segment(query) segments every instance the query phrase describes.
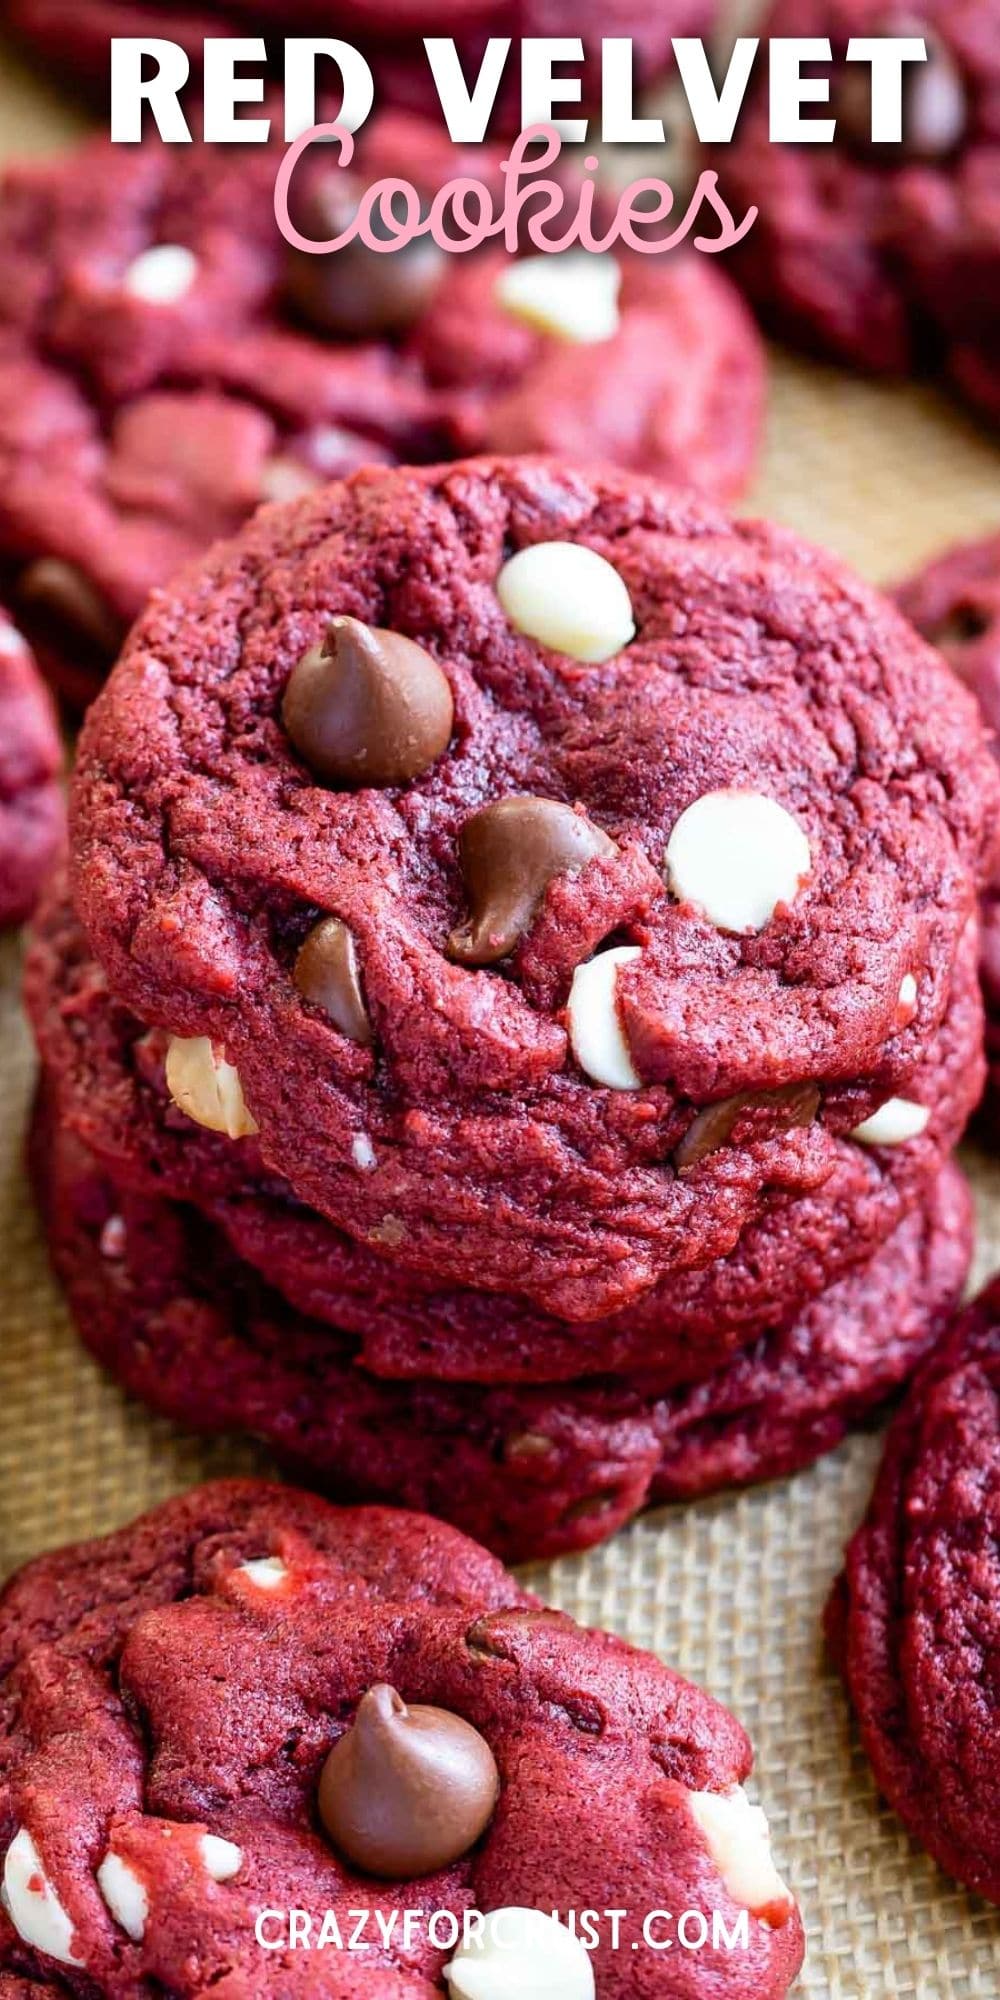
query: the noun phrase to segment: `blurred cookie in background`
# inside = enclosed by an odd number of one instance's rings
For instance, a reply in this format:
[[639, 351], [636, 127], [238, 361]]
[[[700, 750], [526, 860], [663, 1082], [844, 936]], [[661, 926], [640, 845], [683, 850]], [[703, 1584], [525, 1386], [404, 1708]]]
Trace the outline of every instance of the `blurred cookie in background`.
[[555, 1558], [602, 1543], [645, 1507], [790, 1475], [828, 1451], [896, 1392], [933, 1345], [961, 1295], [971, 1252], [971, 1202], [959, 1172], [951, 1165], [873, 1258], [699, 1382], [667, 1390], [656, 1372], [543, 1386], [473, 1385], [424, 1377], [390, 1381], [368, 1372], [348, 1334], [296, 1312], [283, 1295], [241, 1261], [199, 1210], [115, 1185], [62, 1120], [60, 1104], [50, 1096], [36, 1120], [32, 1144], [35, 1180], [53, 1263], [87, 1349], [131, 1395], [192, 1431], [249, 1433], [269, 1445], [294, 1478], [338, 1497], [414, 1507], [457, 1525], [509, 1561]]
[[[771, 144], [766, 93], [754, 98], [742, 117], [734, 143], [715, 155], [727, 196], [759, 205], [759, 220], [730, 261], [768, 327], [785, 339], [875, 373], [905, 374], [930, 368], [947, 374], [963, 393], [994, 417], [1000, 416], [1000, 210], [996, 197], [1000, 166], [1000, 47], [995, 6], [982, 0], [778, 0], [761, 28], [766, 37], [830, 37], [837, 59], [829, 106], [815, 106], [816, 118], [837, 117], [835, 144]], [[928, 61], [906, 69], [903, 146], [872, 144], [870, 71], [843, 59], [851, 36], [924, 36]]]
[[286, 35], [319, 31], [346, 39], [365, 54], [376, 75], [377, 104], [430, 113], [439, 109], [436, 89], [423, 47], [424, 36], [454, 37], [467, 80], [474, 84], [491, 37], [508, 37], [512, 42], [491, 122], [493, 132], [517, 132], [521, 123], [520, 67], [516, 48], [524, 38], [579, 37], [585, 54], [580, 73], [583, 103], [599, 105], [601, 93], [601, 45], [609, 36], [632, 40], [635, 79], [639, 87], [658, 81], [671, 67], [672, 37], [708, 35], [718, 20], [721, 0], [664, 0], [653, 10], [633, 0], [589, 0], [573, 9], [552, 7], [549, 0], [506, 0], [488, 7], [480, 0], [359, 0], [357, 5], [321, 0], [212, 0], [208, 6], [177, 4], [177, 0], [0, 0], [0, 26], [70, 81], [100, 95], [108, 94], [111, 40], [116, 37], [156, 37], [174, 41], [186, 50], [197, 79], [206, 38], [253, 32], [266, 37], [275, 74], [280, 67], [281, 42]]
[[[333, 256], [315, 257], [286, 245], [273, 216], [273, 185], [283, 147], [117, 147], [97, 140], [63, 156], [11, 166], [0, 185], [0, 590], [19, 613], [53, 683], [76, 705], [92, 696], [150, 590], [268, 500], [288, 499], [366, 463], [427, 462], [461, 455], [479, 443], [607, 459], [732, 497], [750, 478], [761, 428], [765, 367], [759, 335], [732, 286], [706, 258], [614, 257], [454, 258], [423, 237], [389, 256], [353, 243]], [[309, 241], [326, 241], [348, 229], [365, 188], [383, 177], [407, 178], [427, 201], [453, 177], [474, 175], [500, 202], [502, 150], [454, 147], [440, 127], [396, 112], [373, 121], [347, 174], [314, 148], [295, 175], [291, 218]]]

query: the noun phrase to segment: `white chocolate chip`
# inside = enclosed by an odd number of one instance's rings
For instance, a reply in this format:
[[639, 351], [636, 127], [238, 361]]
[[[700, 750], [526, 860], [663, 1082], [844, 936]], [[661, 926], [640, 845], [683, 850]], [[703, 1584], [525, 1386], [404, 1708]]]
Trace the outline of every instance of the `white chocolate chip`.
[[82, 1962], [73, 1950], [74, 1926], [44, 1871], [35, 1843], [26, 1829], [20, 1829], [6, 1852], [3, 1875], [3, 1903], [11, 1922], [22, 1941], [46, 1956], [66, 1965], [78, 1965]]
[[622, 946], [610, 949], [579, 966], [574, 973], [567, 1006], [567, 1025], [573, 1052], [581, 1068], [596, 1082], [612, 1089], [633, 1090], [641, 1087], [641, 1079], [633, 1064], [617, 1008], [617, 980], [619, 968], [641, 957], [640, 947]]
[[243, 1576], [256, 1588], [267, 1591], [276, 1590], [285, 1582], [289, 1573], [286, 1565], [280, 1558], [272, 1556], [249, 1561], [240, 1566], [237, 1573]]
[[316, 474], [291, 455], [274, 455], [263, 463], [259, 476], [258, 489], [261, 500], [270, 503], [282, 503], [298, 499], [315, 490], [320, 482]]
[[366, 1172], [375, 1169], [377, 1162], [375, 1151], [371, 1141], [366, 1133], [356, 1133], [352, 1140], [352, 1155], [355, 1165], [362, 1171]]
[[144, 1938], [149, 1915], [149, 1897], [145, 1884], [132, 1867], [113, 1851], [109, 1851], [97, 1871], [97, 1881], [104, 1901], [111, 1915], [133, 1942], [140, 1943]]
[[130, 295], [152, 304], [169, 305], [177, 302], [187, 293], [197, 276], [198, 262], [192, 251], [185, 246], [170, 244], [159, 244], [151, 247], [137, 256], [128, 268], [123, 279], [123, 287]]
[[667, 881], [677, 901], [692, 905], [720, 930], [736, 934], [759, 932], [767, 925], [779, 904], [791, 904], [812, 867], [810, 842], [796, 819], [772, 797], [750, 791], [731, 789], [704, 794], [681, 814], [671, 833], [666, 852]]
[[207, 1872], [216, 1883], [223, 1883], [232, 1879], [242, 1867], [244, 1858], [242, 1850], [238, 1845], [213, 1834], [205, 1834], [200, 1838], [199, 1845], [202, 1859]]
[[209, 1039], [202, 1037], [187, 1040], [175, 1037], [170, 1042], [166, 1060], [166, 1081], [173, 1103], [197, 1124], [235, 1140], [255, 1135], [259, 1129], [246, 1103], [238, 1071], [215, 1051]]
[[851, 1136], [860, 1143], [873, 1146], [895, 1147], [921, 1135], [927, 1127], [930, 1117], [929, 1109], [911, 1100], [895, 1097], [889, 1099], [870, 1116], [854, 1129]]
[[122, 1215], [113, 1215], [107, 1219], [102, 1229], [100, 1239], [100, 1249], [102, 1257], [109, 1261], [119, 1261], [124, 1257], [127, 1243], [127, 1226]]
[[729, 1793], [689, 1792], [688, 1805], [706, 1840], [714, 1862], [733, 1900], [765, 1918], [769, 1912], [790, 1907], [793, 1900], [773, 1861], [769, 1825], [764, 1811], [749, 1800], [742, 1786], [735, 1786]]
[[634, 637], [635, 625], [628, 590], [616, 569], [594, 550], [574, 543], [557, 541], [534, 544], [519, 551], [502, 567], [495, 586], [501, 607], [512, 625], [527, 636], [578, 661], [591, 664], [607, 661]]
[[595, 1979], [588, 1951], [570, 1929], [542, 1911], [510, 1906], [485, 1915], [482, 1936], [471, 1935], [445, 1969], [451, 2000], [594, 2000]]
[[589, 344], [610, 340], [619, 328], [618, 300], [622, 274], [614, 257], [577, 250], [556, 255], [542, 254], [510, 262], [495, 284], [494, 297], [503, 310], [541, 331], [574, 343]]
[[308, 445], [311, 457], [323, 473], [334, 477], [345, 461], [354, 462], [358, 458], [359, 442], [357, 434], [334, 424], [318, 425], [308, 434]]
[[907, 974], [902, 979], [898, 995], [899, 1006], [909, 1012], [915, 1005], [917, 998], [918, 990], [916, 978], [911, 974]]

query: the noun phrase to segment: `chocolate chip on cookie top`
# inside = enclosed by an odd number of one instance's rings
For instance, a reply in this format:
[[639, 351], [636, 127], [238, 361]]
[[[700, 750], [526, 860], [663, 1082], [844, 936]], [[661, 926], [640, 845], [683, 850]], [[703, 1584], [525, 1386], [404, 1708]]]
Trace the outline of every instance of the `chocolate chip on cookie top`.
[[481, 1931], [469, 1935], [444, 1970], [450, 2000], [542, 2000], [595, 2000], [595, 1976], [588, 1949], [576, 1932], [554, 1915], [532, 1908], [515, 1906], [491, 1911]]
[[[289, 251], [284, 282], [287, 298], [308, 324], [322, 334], [341, 339], [376, 339], [407, 330], [425, 310], [442, 276], [446, 255], [427, 235], [387, 254], [371, 248], [355, 237], [334, 253], [319, 254], [294, 248]], [[346, 233], [354, 222], [367, 183], [336, 168], [314, 174], [293, 209], [292, 222], [308, 241], [322, 244]], [[370, 221], [374, 235], [388, 242], [395, 238], [377, 208]]]
[[429, 652], [400, 633], [373, 628], [352, 617], [339, 616], [331, 620], [324, 643], [303, 656], [294, 668], [284, 696], [282, 714], [289, 736], [311, 771], [331, 783], [363, 785], [400, 785], [423, 775], [449, 744], [455, 711], [447, 677]]
[[382, 1683], [365, 1693], [353, 1722], [327, 1757], [320, 1780], [319, 1810], [325, 1828], [338, 1850], [356, 1867], [374, 1876], [394, 1879], [431, 1874], [463, 1857], [483, 1834], [496, 1808], [500, 1782], [495, 1760], [485, 1738], [460, 1716], [425, 1704], [407, 1705], [394, 1689]]
[[459, 844], [462, 869], [471, 907], [470, 919], [451, 933], [448, 948], [451, 956], [469, 965], [489, 965], [505, 958], [528, 930], [548, 885], [556, 876], [578, 874], [592, 859], [617, 853], [615, 843], [583, 814], [556, 800], [516, 796], [499, 800], [475, 813], [462, 827]]
[[185, 1038], [171, 1037], [165, 1060], [165, 1081], [173, 1104], [196, 1124], [234, 1140], [256, 1136], [258, 1128], [248, 1108], [239, 1072], [206, 1037]]
[[293, 977], [298, 993], [325, 1013], [345, 1037], [363, 1046], [369, 1046], [373, 1040], [372, 1028], [365, 1002], [355, 942], [349, 930], [338, 918], [321, 919], [309, 932], [296, 959]]
[[[771, 1093], [821, 1091], [821, 1125], [849, 1133], [893, 1095], [910, 1099], [912, 1071], [945, 1012], [959, 938], [974, 904], [998, 779], [972, 701], [894, 611], [827, 556], [651, 482], [537, 461], [483, 461], [418, 471], [372, 469], [259, 519], [151, 606], [84, 730], [75, 784], [75, 885], [86, 929], [115, 990], [145, 1022], [222, 1050], [241, 1081], [267, 1163], [341, 1228], [440, 1280], [524, 1293], [565, 1317], [600, 1317], [686, 1265], [726, 1254], [779, 1175], [793, 1192], [814, 1184], [818, 1141]], [[674, 1154], [700, 1110], [744, 1092], [762, 1100], [749, 1126], [679, 1179]], [[900, 991], [920, 966], [920, 1008], [904, 1022]]]
[[611, 561], [590, 547], [570, 542], [553, 541], [531, 544], [510, 557], [497, 576], [497, 598], [516, 630], [587, 665], [607, 660], [620, 651], [636, 634], [628, 588]]
[[944, 654], [977, 699], [996, 743], [1000, 738], [1000, 533], [950, 548], [897, 589], [896, 599], [901, 609], [921, 633]]
[[913, 1836], [950, 1876], [994, 1903], [1000, 1903], [1000, 1826], [996, 1810], [1000, 1770], [995, 1722], [1000, 1690], [1000, 1286], [996, 1281], [951, 1321], [914, 1380], [888, 1432], [885, 1451], [866, 1518], [847, 1548], [845, 1569], [828, 1607], [828, 1635], [859, 1719], [862, 1739], [881, 1791]]
[[[465, 1953], [464, 1912], [510, 1912], [513, 1943], [534, 1920], [531, 1906], [627, 1908], [624, 1950], [605, 1936], [589, 1961], [599, 2000], [628, 2000], [645, 1911], [666, 1906], [745, 1917], [736, 1994], [782, 2000], [802, 1961], [802, 1931], [794, 1903], [771, 1860], [765, 1821], [741, 1792], [753, 1758], [743, 1729], [721, 1706], [651, 1656], [555, 1614], [543, 1618], [513, 1577], [471, 1540], [424, 1516], [381, 1509], [335, 1509], [306, 1492], [249, 1482], [220, 1482], [173, 1501], [109, 1538], [41, 1558], [9, 1582], [0, 1601], [0, 1693], [5, 1721], [0, 1776], [0, 1973], [83, 1986], [101, 2000], [127, 2000], [156, 1987], [182, 2000], [237, 1989], [271, 2000], [289, 1995], [289, 1952], [262, 1948], [261, 1913], [308, 1910], [318, 1931], [330, 1911], [345, 1933], [359, 1907], [372, 1912], [365, 1992], [387, 2000], [408, 1983], [442, 1992]], [[650, 2000], [666, 2000], [676, 1983], [662, 1953], [643, 1953]], [[705, 1946], [717, 1990], [728, 1991], [733, 1953]], [[541, 1965], [566, 1966], [566, 1946], [541, 1938]], [[337, 1826], [332, 1841], [316, 1809], [319, 1793]], [[412, 1909], [421, 1920], [403, 1929], [389, 1914]], [[455, 1972], [455, 1992], [485, 1990]]]
[[812, 869], [810, 843], [794, 816], [772, 798], [746, 789], [706, 793], [683, 811], [672, 830], [664, 856], [669, 884], [677, 899], [698, 909], [718, 929], [738, 933], [760, 932], [769, 924], [780, 904], [791, 904]]
[[[901, 1145], [874, 1151], [816, 1121], [820, 1095], [816, 1085], [721, 1101], [695, 1113], [673, 1153], [674, 1169], [689, 1178], [709, 1171], [712, 1154], [726, 1147], [728, 1168], [779, 1123], [809, 1128], [808, 1146], [819, 1167], [815, 1186], [795, 1201], [796, 1258], [788, 1258], [788, 1201], [780, 1188], [722, 1262], [672, 1275], [626, 1312], [580, 1325], [547, 1316], [512, 1294], [444, 1286], [433, 1268], [420, 1274], [344, 1234], [270, 1177], [262, 1184], [258, 1148], [198, 1134], [173, 1114], [162, 1085], [163, 1033], [147, 1034], [107, 993], [69, 905], [52, 897], [35, 929], [26, 965], [25, 998], [51, 1093], [67, 1130], [82, 1132], [116, 1185], [142, 1194], [194, 1203], [212, 1215], [234, 1250], [308, 1319], [322, 1321], [315, 1340], [345, 1337], [358, 1345], [359, 1378], [534, 1384], [655, 1368], [664, 1387], [708, 1373], [858, 1262], [871, 1257], [905, 1212], [918, 1204], [966, 1125], [983, 1083], [982, 1026], [975, 931], [970, 929], [954, 974], [948, 1012], [914, 1070], [904, 1054], [913, 1025], [896, 1041], [909, 1098], [932, 1108], [925, 1132]], [[113, 1197], [98, 1245], [102, 1259], [136, 1254], [135, 1237]], [[378, 1145], [360, 1122], [350, 1139], [354, 1171], [373, 1176], [384, 1165]], [[319, 1448], [319, 1463], [341, 1454], [349, 1417], [338, 1389], [329, 1388], [341, 1428]], [[438, 1508], [453, 1497], [456, 1469], [437, 1441]], [[555, 1449], [528, 1426], [529, 1442], [512, 1452], [516, 1460]], [[117, 1304], [113, 1323], [123, 1352], [138, 1346]], [[184, 1381], [186, 1420], [205, 1387]], [[162, 1268], [156, 1268], [154, 1299], [163, 1297]], [[840, 1123], [856, 1123], [861, 1113], [850, 1106]], [[60, 1189], [59, 1208], [71, 1209], [73, 1196]], [[540, 1522], [529, 1513], [529, 1533], [537, 1538]], [[366, 1428], [356, 1442], [360, 1452], [372, 1434]], [[576, 894], [570, 881], [555, 893]], [[87, 1336], [96, 1341], [93, 1311]]]

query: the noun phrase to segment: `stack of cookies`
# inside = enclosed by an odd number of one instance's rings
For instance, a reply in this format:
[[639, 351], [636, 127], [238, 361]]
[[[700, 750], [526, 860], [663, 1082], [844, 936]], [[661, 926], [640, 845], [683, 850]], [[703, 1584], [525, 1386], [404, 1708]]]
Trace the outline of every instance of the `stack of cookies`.
[[186, 1424], [253, 1431], [314, 1484], [438, 1512], [510, 1558], [559, 1552], [601, 1540], [644, 1504], [790, 1471], [829, 1447], [913, 1370], [962, 1290], [971, 1238], [968, 1196], [949, 1158], [982, 1085], [976, 913], [999, 784], [974, 701], [892, 606], [796, 538], [632, 474], [494, 457], [415, 471], [376, 467], [263, 513], [150, 601], [83, 730], [74, 785], [70, 888], [48, 903], [31, 952], [27, 994], [43, 1064], [33, 1159], [54, 1255], [86, 1343], [129, 1389]]
[[[388, 256], [354, 242], [335, 255], [314, 256], [285, 244], [274, 217], [274, 181], [285, 150], [279, 135], [267, 146], [117, 146], [99, 139], [58, 157], [11, 165], [0, 184], [0, 598], [12, 605], [59, 693], [80, 707], [96, 692], [150, 591], [267, 502], [297, 496], [365, 464], [445, 460], [478, 452], [584, 454], [695, 486], [717, 499], [734, 499], [750, 479], [760, 430], [766, 378], [762, 342], [747, 307], [714, 258], [692, 255], [449, 255], [424, 236]], [[314, 148], [294, 172], [292, 214], [306, 241], [323, 242], [347, 231], [370, 183], [409, 181], [426, 206], [455, 177], [476, 178], [499, 206], [503, 147], [454, 147], [441, 123], [387, 111], [366, 126], [350, 171], [331, 164], [331, 147]], [[280, 105], [266, 105], [280, 136]]]

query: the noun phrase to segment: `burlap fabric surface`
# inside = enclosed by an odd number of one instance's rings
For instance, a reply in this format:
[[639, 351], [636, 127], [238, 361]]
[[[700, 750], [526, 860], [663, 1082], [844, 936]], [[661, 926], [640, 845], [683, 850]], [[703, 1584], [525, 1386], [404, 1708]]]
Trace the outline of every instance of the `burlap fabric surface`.
[[[648, 1515], [607, 1548], [531, 1572], [532, 1586], [585, 1622], [609, 1626], [660, 1653], [729, 1704], [748, 1726], [758, 1749], [758, 1789], [770, 1812], [778, 1856], [805, 1909], [810, 1945], [800, 1991], [829, 2000], [995, 2000], [1000, 1990], [1000, 1917], [955, 1890], [910, 1843], [874, 1793], [838, 1684], [823, 1661], [818, 1620], [843, 1544], [864, 1506], [878, 1452], [877, 1438], [855, 1439], [805, 1477], [735, 1498]], [[148, 1417], [111, 1387], [78, 1349], [47, 1266], [21, 1168], [22, 1135], [32, 1087], [33, 1063], [18, 1004], [19, 945], [0, 944], [0, 1576], [49, 1545], [106, 1530], [203, 1476], [271, 1467], [250, 1445], [205, 1444]], [[878, 388], [775, 355], [768, 448], [751, 504], [840, 551], [874, 579], [894, 577], [946, 540], [1000, 523], [1000, 442], [981, 436], [974, 422], [931, 392]], [[0, 152], [49, 145], [71, 128], [71, 118], [0, 51]], [[977, 1280], [1000, 1264], [1000, 1166], [970, 1152], [967, 1161], [980, 1201]]]

